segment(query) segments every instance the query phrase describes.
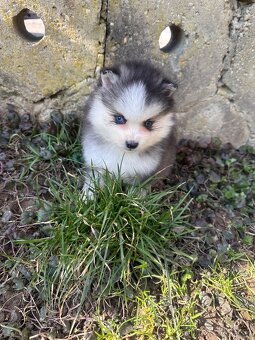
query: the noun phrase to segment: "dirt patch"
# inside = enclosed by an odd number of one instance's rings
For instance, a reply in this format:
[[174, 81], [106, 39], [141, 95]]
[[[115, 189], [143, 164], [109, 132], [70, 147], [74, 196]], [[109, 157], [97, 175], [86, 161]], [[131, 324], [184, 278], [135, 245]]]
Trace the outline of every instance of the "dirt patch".
[[[54, 176], [63, 177], [63, 168], [75, 174], [76, 167], [81, 167], [81, 157], [77, 134], [77, 122], [65, 124], [68, 134], [60, 135], [61, 129], [57, 126], [49, 127], [38, 135], [29, 120], [21, 121], [14, 112], [9, 120], [2, 123], [0, 133], [1, 144], [0, 151], [0, 250], [2, 270], [0, 276], [0, 322], [2, 326], [2, 339], [25, 339], [36, 335], [45, 339], [68, 339], [71, 323], [74, 318], [72, 306], [68, 305], [66, 312], [60, 315], [60, 311], [48, 311], [40, 289], [34, 289], [25, 246], [15, 243], [15, 240], [30, 236], [34, 238], [49, 236], [49, 225], [43, 223], [48, 219], [46, 209], [41, 209], [39, 199], [50, 197], [47, 178]], [[177, 201], [187, 192], [192, 200], [189, 206], [190, 222], [196, 227], [190, 242], [185, 246], [197, 256], [197, 260], [192, 268], [194, 274], [192, 281], [201, 281], [201, 271], [212, 268], [216, 262], [228, 266], [242, 254], [254, 260], [255, 209], [255, 151], [250, 147], [246, 146], [237, 150], [230, 145], [221, 145], [218, 140], [201, 140], [197, 142], [182, 140], [178, 148], [177, 160], [171, 177], [164, 183], [165, 187], [181, 185], [173, 200]], [[216, 339], [220, 338], [249, 339], [254, 333], [254, 320], [250, 315], [234, 307], [220, 290], [202, 285], [198, 304], [203, 312], [198, 324], [197, 339]], [[87, 303], [76, 325], [77, 333], [88, 334], [88, 339], [96, 326], [96, 322], [93, 318], [93, 301]], [[250, 275], [246, 281], [251, 301], [254, 288], [254, 276]], [[22, 259], [13, 267], [13, 259], [22, 255]], [[118, 310], [115, 304], [115, 308], [107, 306], [111, 318], [114, 313], [113, 309]], [[184, 267], [190, 264], [180, 257]], [[232, 269], [240, 270], [236, 264]], [[56, 133], [49, 137], [48, 132]], [[186, 339], [192, 338], [188, 334]]]

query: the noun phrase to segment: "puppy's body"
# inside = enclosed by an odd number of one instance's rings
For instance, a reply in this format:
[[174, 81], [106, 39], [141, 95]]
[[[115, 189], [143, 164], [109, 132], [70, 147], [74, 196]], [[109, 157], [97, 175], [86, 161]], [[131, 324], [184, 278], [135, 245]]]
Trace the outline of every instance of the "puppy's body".
[[111, 172], [116, 174], [120, 172], [121, 176], [125, 182], [141, 181], [160, 171], [160, 176], [165, 176], [169, 173], [175, 157], [174, 116], [172, 112], [173, 102], [171, 97], [176, 87], [156, 69], [149, 64], [140, 62], [126, 62], [115, 67], [102, 70], [101, 75], [101, 81], [90, 97], [85, 108], [85, 112], [82, 133], [83, 156], [87, 167], [87, 176], [84, 187], [86, 194], [90, 195], [91, 183], [90, 179], [92, 166], [97, 174], [103, 169], [107, 169]]

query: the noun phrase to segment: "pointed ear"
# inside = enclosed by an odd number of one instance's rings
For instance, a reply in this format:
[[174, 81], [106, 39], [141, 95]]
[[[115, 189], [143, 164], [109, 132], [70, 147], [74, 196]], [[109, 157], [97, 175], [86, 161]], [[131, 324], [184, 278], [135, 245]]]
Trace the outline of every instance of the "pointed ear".
[[102, 86], [106, 88], [109, 88], [118, 81], [119, 77], [119, 75], [115, 73], [110, 69], [104, 69], [100, 72], [101, 78]]
[[168, 81], [163, 81], [162, 86], [163, 90], [163, 94], [164, 93], [169, 97], [171, 97], [178, 87], [177, 85], [172, 83]]

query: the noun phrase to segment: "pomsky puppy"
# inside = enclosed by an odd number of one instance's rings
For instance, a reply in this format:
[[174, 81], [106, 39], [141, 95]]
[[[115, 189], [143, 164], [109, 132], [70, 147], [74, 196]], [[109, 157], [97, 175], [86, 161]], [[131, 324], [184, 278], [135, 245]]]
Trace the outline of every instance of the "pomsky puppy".
[[157, 69], [147, 62], [133, 61], [122, 63], [113, 67], [102, 69], [99, 83], [88, 99], [85, 109], [81, 137], [86, 170], [85, 181], [83, 191], [87, 198], [93, 198], [95, 176], [100, 179], [105, 169], [114, 174], [120, 174], [125, 184], [142, 181], [155, 174], [161, 177], [168, 176], [175, 158], [175, 149], [176, 143], [174, 130], [175, 120], [173, 110], [173, 102], [172, 95], [177, 87]]

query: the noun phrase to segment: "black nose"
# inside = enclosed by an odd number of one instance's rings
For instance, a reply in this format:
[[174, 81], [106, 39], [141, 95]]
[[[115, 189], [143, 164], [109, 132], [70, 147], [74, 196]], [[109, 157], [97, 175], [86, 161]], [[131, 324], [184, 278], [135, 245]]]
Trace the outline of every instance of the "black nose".
[[126, 141], [126, 145], [128, 149], [135, 149], [138, 145], [138, 143], [134, 141]]

